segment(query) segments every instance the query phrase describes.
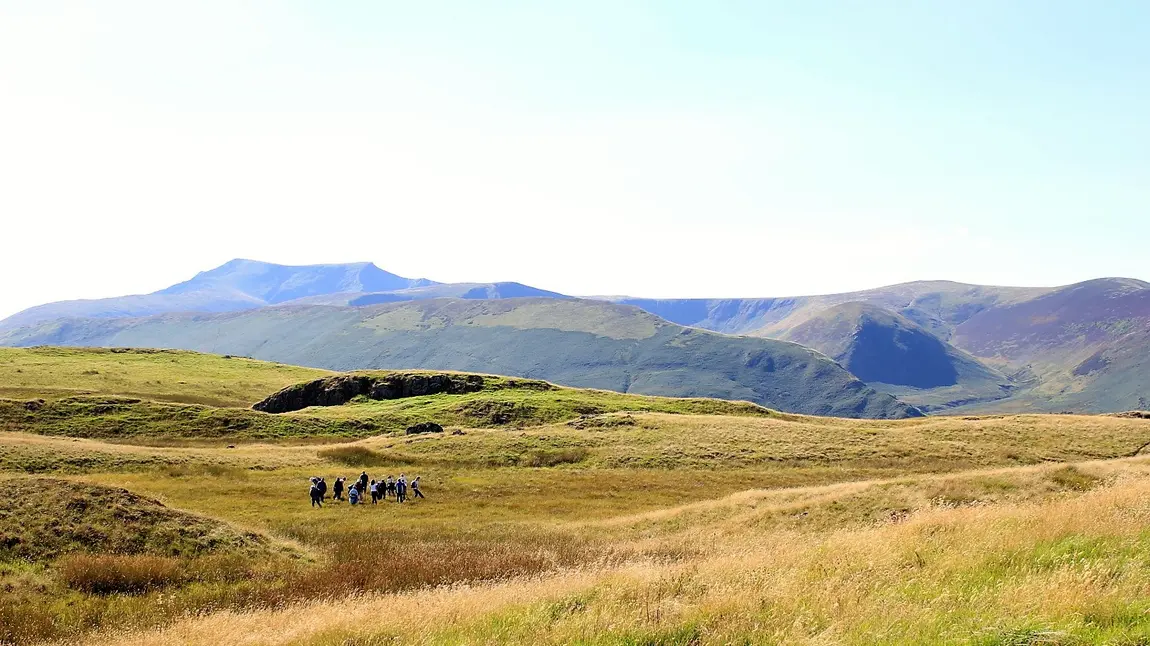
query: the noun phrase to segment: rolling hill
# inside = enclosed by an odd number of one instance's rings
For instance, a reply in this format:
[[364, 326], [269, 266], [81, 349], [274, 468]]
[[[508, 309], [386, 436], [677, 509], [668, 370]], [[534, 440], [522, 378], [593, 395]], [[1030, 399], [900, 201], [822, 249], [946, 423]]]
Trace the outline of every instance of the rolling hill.
[[244, 356], [327, 369], [410, 368], [456, 370], [538, 378], [566, 385], [642, 394], [747, 400], [783, 411], [849, 417], [897, 418], [921, 415], [920, 411], [867, 386], [824, 355], [798, 345], [776, 340], [727, 336], [679, 326], [632, 307], [585, 299], [513, 299], [495, 300], [438, 299], [357, 307], [292, 305], [216, 314], [170, 314], [143, 318], [67, 319], [0, 333], [0, 344], [21, 346], [46, 345], [165, 347]]
[[905, 317], [874, 305], [853, 302], [830, 307], [780, 334], [780, 338], [816, 349], [834, 359], [860, 379], [877, 388], [895, 394], [901, 399], [927, 410], [1003, 399], [1012, 393], [1013, 388], [1006, 376], [982, 364], [971, 356], [940, 339]]
[[[537, 346], [547, 334], [578, 334], [587, 320], [602, 318], [601, 312], [570, 296], [514, 282], [447, 284], [398, 276], [366, 263], [293, 267], [239, 259], [153, 294], [42, 305], [0, 321], [0, 344], [28, 343], [175, 346], [261, 356], [338, 369], [377, 367], [452, 367], [544, 377], [565, 383], [623, 390], [642, 388], [673, 394], [705, 393], [764, 401], [756, 379], [724, 367], [731, 357], [691, 355], [669, 344], [662, 347], [671, 370], [636, 371], [632, 352], [603, 344], [612, 336], [591, 332], [594, 348], [572, 351], [575, 337], [567, 336], [539, 360]], [[1110, 412], [1145, 407], [1150, 397], [1150, 367], [1144, 359], [1150, 346], [1150, 284], [1132, 279], [1106, 278], [1063, 287], [1045, 288], [983, 286], [944, 281], [920, 281], [842, 294], [748, 299], [650, 299], [615, 297], [595, 300], [641, 309], [674, 324], [721, 333], [796, 342], [826, 354], [868, 385], [923, 410], [962, 412]], [[482, 326], [469, 319], [442, 328], [377, 331], [403, 338], [383, 350], [361, 339], [363, 309], [432, 301], [451, 298], [466, 303], [523, 299], [569, 301], [574, 330], [564, 330], [551, 313], [538, 324], [530, 318], [548, 310], [537, 302], [529, 307], [506, 306], [517, 325]], [[283, 340], [260, 335], [281, 333], [274, 321], [299, 321], [311, 338], [294, 338], [289, 349]], [[212, 315], [270, 309], [267, 313], [236, 318]], [[204, 329], [225, 330], [227, 339], [206, 339]], [[778, 400], [793, 408], [806, 391]], [[412, 306], [402, 316], [423, 317], [423, 308]], [[719, 364], [684, 367], [691, 362], [714, 360]], [[353, 354], [347, 343], [366, 344]]]
[[945, 281], [918, 281], [862, 291], [827, 295], [737, 299], [669, 299], [613, 298], [613, 302], [634, 305], [676, 323], [727, 333], [777, 337], [828, 308], [854, 302], [877, 306], [904, 316], [943, 340], [948, 340], [955, 327], [979, 312], [1004, 304], [1025, 300], [1049, 292], [1047, 288], [1032, 288], [981, 286]]
[[1056, 289], [1036, 298], [988, 310], [970, 318], [956, 328], [953, 343], [973, 354], [1017, 372], [1018, 380], [1029, 384], [1029, 389], [1017, 401], [1003, 402], [1002, 410], [1028, 410], [1047, 411], [1076, 410], [1096, 412], [1145, 408], [1150, 396], [1150, 285], [1141, 281], [1113, 278], [1093, 280]]
[[[1150, 362], [1143, 359], [1150, 351], [1150, 283], [1122, 278], [1104, 278], [1056, 288], [989, 287], [939, 281], [909, 283], [852, 293], [784, 298], [717, 300], [669, 300], [613, 299], [638, 306], [678, 323], [725, 332], [784, 339], [809, 345], [836, 359], [870, 385], [925, 409], [961, 412], [1108, 412], [1145, 408], [1150, 400]], [[857, 309], [865, 307], [871, 314], [870, 343], [859, 345]], [[929, 386], [920, 373], [934, 373], [937, 384]], [[957, 376], [956, 384], [943, 384], [952, 372]], [[931, 334], [939, 344], [922, 335]]]

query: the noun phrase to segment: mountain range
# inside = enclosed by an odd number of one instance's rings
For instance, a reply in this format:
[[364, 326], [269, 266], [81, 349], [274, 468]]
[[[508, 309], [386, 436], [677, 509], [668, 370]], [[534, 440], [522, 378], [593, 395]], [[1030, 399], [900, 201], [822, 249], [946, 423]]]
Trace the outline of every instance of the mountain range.
[[369, 263], [287, 266], [247, 260], [235, 260], [152, 294], [52, 303], [31, 308], [0, 322], [0, 345], [69, 345], [173, 347], [254, 357], [334, 369], [421, 368], [469, 370], [539, 378], [571, 385], [649, 394], [745, 399], [790, 412], [881, 418], [913, 416], [928, 412], [1105, 412], [1150, 407], [1150, 284], [1133, 279], [1107, 278], [1054, 288], [976, 286], [944, 281], [914, 282], [852, 293], [778, 298], [704, 299], [578, 298], [517, 283], [444, 283], [396, 276]]

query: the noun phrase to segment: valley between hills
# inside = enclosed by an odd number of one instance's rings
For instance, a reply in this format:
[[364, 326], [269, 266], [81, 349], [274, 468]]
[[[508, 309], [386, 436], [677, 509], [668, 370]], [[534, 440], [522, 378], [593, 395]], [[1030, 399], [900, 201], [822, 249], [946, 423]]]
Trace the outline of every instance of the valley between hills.
[[445, 283], [400, 277], [366, 263], [293, 267], [247, 260], [235, 260], [153, 294], [53, 303], [31, 308], [0, 321], [0, 345], [176, 348], [243, 356], [332, 370], [387, 369], [432, 369], [489, 372], [628, 393], [742, 400], [793, 413], [869, 418], [898, 418], [929, 414], [1044, 412], [1099, 413], [1150, 408], [1150, 284], [1132, 279], [1109, 278], [1053, 288], [975, 286], [943, 281], [923, 281], [835, 295], [739, 299], [577, 298], [517, 283]]

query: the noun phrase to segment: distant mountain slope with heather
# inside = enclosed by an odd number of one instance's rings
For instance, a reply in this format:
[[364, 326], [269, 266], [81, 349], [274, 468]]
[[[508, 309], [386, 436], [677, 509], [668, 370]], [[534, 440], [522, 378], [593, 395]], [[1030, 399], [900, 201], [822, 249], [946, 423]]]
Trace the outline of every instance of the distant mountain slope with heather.
[[952, 334], [955, 327], [979, 312], [1000, 305], [1028, 299], [1049, 292], [1049, 288], [1001, 287], [972, 285], [947, 281], [920, 281], [861, 291], [826, 295], [735, 299], [649, 299], [621, 297], [609, 299], [614, 302], [635, 305], [676, 323], [733, 334], [777, 337], [828, 308], [852, 302], [869, 304], [900, 314], [945, 340]]
[[922, 414], [890, 395], [875, 391], [820, 353], [792, 343], [768, 339], [733, 337], [676, 325], [633, 307], [589, 300], [518, 298], [498, 300], [437, 299], [358, 307], [292, 305], [218, 314], [172, 314], [142, 318], [62, 320], [0, 333], [0, 344], [21, 346], [42, 345], [165, 347], [238, 355], [328, 369], [409, 368], [442, 369], [492, 373], [543, 379], [560, 384], [642, 394], [748, 400], [781, 411], [849, 417], [898, 418]]

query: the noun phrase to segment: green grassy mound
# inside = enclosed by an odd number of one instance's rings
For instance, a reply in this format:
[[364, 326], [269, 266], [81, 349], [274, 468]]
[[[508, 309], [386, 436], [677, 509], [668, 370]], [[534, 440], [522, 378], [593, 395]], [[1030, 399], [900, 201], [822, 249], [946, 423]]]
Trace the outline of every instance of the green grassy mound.
[[6, 494], [0, 498], [0, 561], [19, 560], [37, 562], [49, 561], [69, 553], [80, 552], [121, 555], [146, 555], [177, 557], [191, 557], [212, 554], [249, 554], [267, 549], [270, 542], [258, 534], [236, 530], [226, 523], [168, 508], [157, 500], [137, 495], [127, 490], [53, 478], [35, 477], [0, 480]]
[[[223, 408], [201, 405], [160, 402], [117, 396], [79, 396], [42, 400], [0, 400], [0, 430], [48, 435], [138, 442], [170, 440], [224, 442], [282, 440], [317, 438], [356, 438], [402, 432], [411, 425], [431, 421], [447, 426], [467, 428], [520, 428], [563, 422], [590, 416], [626, 411], [791, 418], [751, 403], [697, 398], [685, 399], [631, 395], [603, 391], [563, 388], [539, 381], [483, 376], [485, 387], [477, 392], [416, 396], [376, 401], [360, 394], [344, 405], [310, 408], [286, 414], [272, 414], [244, 408]], [[410, 376], [415, 373], [376, 373]]]
[[360, 437], [380, 432], [375, 425], [352, 419], [342, 420], [326, 420], [304, 417], [287, 418], [239, 408], [227, 408], [148, 401], [133, 398], [98, 396], [80, 396], [59, 399], [22, 401], [0, 400], [0, 430], [85, 438], [118, 439], [133, 441], [175, 438], [186, 440], [262, 440], [328, 436], [347, 437]]

